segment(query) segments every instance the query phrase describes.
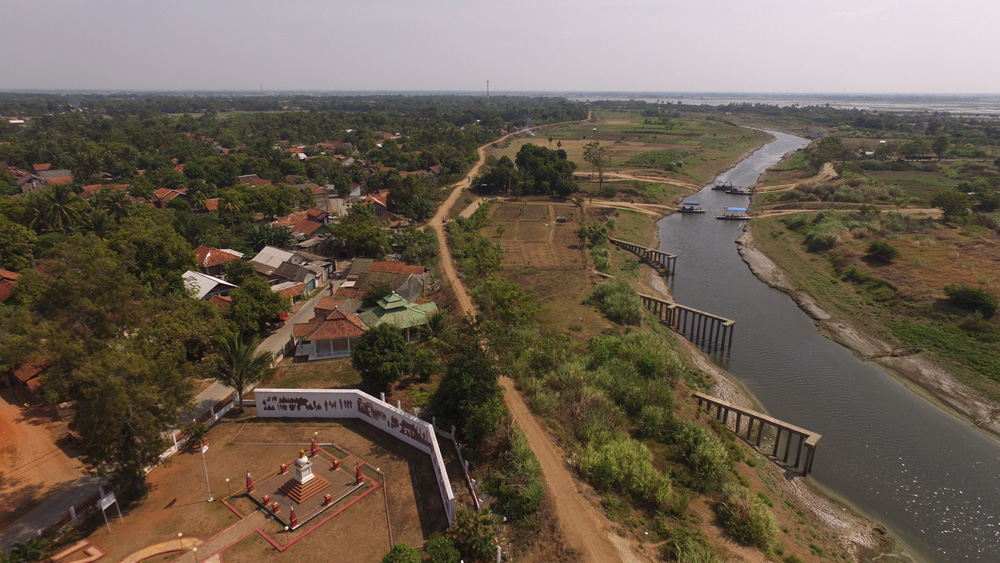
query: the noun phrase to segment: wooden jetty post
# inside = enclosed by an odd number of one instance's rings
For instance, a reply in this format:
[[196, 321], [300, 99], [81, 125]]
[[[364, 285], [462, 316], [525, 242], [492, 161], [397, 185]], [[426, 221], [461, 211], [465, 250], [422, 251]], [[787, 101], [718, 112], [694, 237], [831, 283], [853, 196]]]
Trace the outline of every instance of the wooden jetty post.
[[[752, 442], [759, 451], [766, 426], [774, 427], [776, 433], [769, 455], [777, 460], [779, 456], [780, 446], [785, 445], [780, 461], [786, 465], [789, 461], [793, 439], [798, 437], [794, 462], [789, 466], [793, 468], [801, 468], [802, 476], [808, 475], [812, 470], [817, 445], [822, 435], [784, 422], [764, 414], [737, 406], [720, 399], [696, 391], [691, 396], [697, 400], [699, 411], [704, 407], [710, 415], [714, 406], [716, 410], [715, 417], [728, 427], [730, 412], [736, 413], [734, 433], [750, 443], [753, 437], [755, 422], [757, 429], [756, 439]], [[742, 422], [745, 418], [747, 422], [745, 434], [741, 432]], [[805, 448], [805, 460], [801, 458]], [[784, 442], [780, 441], [784, 434]]]
[[637, 255], [640, 259], [653, 267], [664, 276], [674, 275], [677, 255], [643, 247], [637, 244], [615, 239], [609, 237], [608, 241], [613, 244]]
[[735, 321], [673, 302], [669, 302], [652, 296], [638, 294], [644, 305], [666, 325], [673, 330], [679, 333], [696, 345], [710, 352], [721, 350], [731, 347], [732, 343], [732, 334]]

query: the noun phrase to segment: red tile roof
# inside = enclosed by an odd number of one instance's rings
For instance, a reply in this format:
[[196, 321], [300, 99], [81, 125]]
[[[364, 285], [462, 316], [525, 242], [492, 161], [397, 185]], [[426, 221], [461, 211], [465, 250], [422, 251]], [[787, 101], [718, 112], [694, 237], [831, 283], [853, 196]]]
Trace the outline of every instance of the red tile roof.
[[302, 233], [308, 237], [317, 231], [324, 224], [320, 221], [317, 221], [310, 218], [307, 212], [296, 212], [274, 221], [273, 224], [277, 226], [287, 226], [294, 232]]
[[219, 203], [219, 198], [205, 199], [205, 209], [209, 211], [217, 211]]
[[341, 287], [336, 290], [333, 297], [338, 297], [344, 299], [351, 299], [359, 301], [363, 300], [368, 291], [357, 288], [347, 288]]
[[13, 376], [33, 390], [36, 390], [41, 382], [41, 378], [36, 377], [41, 373], [51, 364], [51, 360], [43, 357], [39, 358], [35, 358], [15, 368], [13, 372]]
[[86, 198], [91, 197], [105, 187], [114, 187], [126, 192], [129, 186], [126, 184], [93, 184], [84, 186], [81, 189], [81, 197]]
[[197, 248], [194, 251], [199, 268], [208, 268], [224, 264], [231, 261], [240, 259], [239, 256], [205, 245], [202, 245]]
[[187, 189], [174, 190], [167, 188], [160, 188], [154, 191], [154, 199], [164, 203], [169, 201], [179, 196], [187, 194]]
[[6, 270], [0, 268], [0, 302], [3, 302], [10, 298], [16, 285], [16, 281], [20, 276], [20, 274]]
[[232, 304], [232, 298], [228, 296], [216, 295], [207, 300], [211, 303], [222, 309], [228, 309]]
[[40, 163], [32, 165], [33, 170], [36, 172], [46, 171], [51, 169], [51, 163]]
[[66, 176], [64, 177], [47, 178], [46, 181], [49, 185], [55, 185], [68, 184], [72, 183], [73, 179], [71, 176]]
[[339, 310], [335, 310], [324, 315], [322, 311], [317, 313], [309, 323], [293, 325], [293, 336], [302, 337], [310, 341], [356, 337], [367, 331], [367, 327], [358, 316], [352, 313], [345, 313]]
[[377, 261], [372, 263], [369, 271], [374, 272], [385, 272], [398, 274], [415, 275], [424, 275], [424, 266], [415, 265], [409, 265], [403, 262], [383, 261]]
[[291, 299], [302, 294], [305, 289], [306, 283], [300, 283], [281, 290], [276, 293], [287, 299]]

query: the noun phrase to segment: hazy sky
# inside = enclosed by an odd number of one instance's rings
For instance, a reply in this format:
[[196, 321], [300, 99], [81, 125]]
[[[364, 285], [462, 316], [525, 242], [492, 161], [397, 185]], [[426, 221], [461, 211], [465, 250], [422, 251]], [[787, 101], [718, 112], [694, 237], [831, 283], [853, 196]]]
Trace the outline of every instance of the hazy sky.
[[156, 89], [247, 90], [262, 87], [266, 90], [484, 90], [487, 78], [493, 91], [633, 91], [883, 93], [1000, 93], [1000, 74], [992, 70], [1000, 50], [1000, 3], [984, 0], [501, 0], [111, 0], [0, 0], [0, 60], [4, 60], [0, 89]]

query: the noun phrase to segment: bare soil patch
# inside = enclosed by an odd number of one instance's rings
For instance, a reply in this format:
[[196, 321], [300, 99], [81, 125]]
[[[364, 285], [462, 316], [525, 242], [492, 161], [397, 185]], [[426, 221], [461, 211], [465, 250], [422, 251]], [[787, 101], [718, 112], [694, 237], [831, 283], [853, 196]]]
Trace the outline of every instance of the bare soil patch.
[[26, 513], [49, 494], [85, 475], [85, 469], [79, 456], [82, 452], [75, 447], [66, 422], [55, 420], [51, 407], [40, 404], [26, 392], [20, 389], [12, 388], [0, 391], [0, 529], [4, 529], [18, 517]]

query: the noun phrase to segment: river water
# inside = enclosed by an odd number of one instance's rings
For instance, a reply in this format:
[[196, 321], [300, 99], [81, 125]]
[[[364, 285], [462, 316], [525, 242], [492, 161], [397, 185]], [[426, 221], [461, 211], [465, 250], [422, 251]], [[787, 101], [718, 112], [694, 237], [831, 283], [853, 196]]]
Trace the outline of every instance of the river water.
[[[789, 297], [758, 280], [741, 260], [734, 241], [742, 234], [742, 223], [714, 219], [727, 206], [747, 207], [748, 199], [707, 188], [687, 199], [697, 201], [708, 211], [704, 215], [674, 214], [659, 221], [660, 250], [678, 254], [677, 271], [670, 284], [677, 302], [736, 320], [732, 349], [714, 360], [740, 380], [772, 416], [821, 434], [811, 480], [888, 528], [917, 561], [1000, 561], [1000, 443], [915, 395], [879, 368], [859, 360], [851, 351], [820, 335], [810, 319]], [[752, 185], [763, 170], [776, 163], [784, 153], [806, 146], [807, 139], [771, 131], [777, 139], [717, 178], [739, 185]]]

